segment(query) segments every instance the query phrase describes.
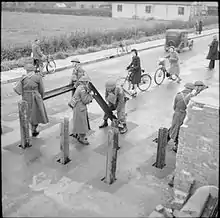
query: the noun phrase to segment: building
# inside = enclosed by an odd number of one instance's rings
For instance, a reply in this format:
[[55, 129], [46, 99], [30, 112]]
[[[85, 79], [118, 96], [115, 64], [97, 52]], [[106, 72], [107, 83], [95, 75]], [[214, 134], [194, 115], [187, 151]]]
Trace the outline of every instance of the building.
[[188, 21], [190, 17], [191, 13], [191, 6], [193, 2], [177, 2], [179, 1], [173, 2], [134, 2], [130, 1], [132, 2], [112, 2], [112, 17], [117, 18], [130, 18], [145, 19], [152, 18], [166, 20], [179, 20]]

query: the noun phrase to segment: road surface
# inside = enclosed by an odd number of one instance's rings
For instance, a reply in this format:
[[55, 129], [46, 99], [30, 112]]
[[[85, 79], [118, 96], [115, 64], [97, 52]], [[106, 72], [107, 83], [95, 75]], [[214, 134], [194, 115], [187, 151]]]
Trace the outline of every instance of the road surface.
[[[107, 130], [99, 130], [98, 126], [102, 121], [103, 112], [95, 101], [88, 107], [92, 130], [88, 138], [90, 145], [85, 147], [78, 144], [74, 139], [70, 139], [71, 162], [65, 167], [61, 167], [56, 161], [59, 150], [59, 123], [64, 116], [72, 114], [67, 105], [70, 97], [69, 93], [45, 101], [50, 121], [48, 125], [41, 126], [42, 131], [37, 139], [33, 139], [33, 147], [23, 151], [16, 146], [19, 140], [19, 129], [17, 103], [20, 97], [13, 93], [11, 84], [2, 85], [2, 123], [3, 127], [2, 144], [2, 181], [3, 211], [5, 216], [68, 216], [93, 216], [124, 217], [128, 216], [135, 217], [148, 216], [157, 205], [168, 201], [171, 197], [167, 184], [167, 176], [172, 173], [175, 168], [175, 155], [171, 152], [167, 154], [169, 158], [164, 171], [158, 171], [151, 167], [155, 160], [156, 146], [152, 141], [160, 127], [169, 127], [172, 117], [173, 98], [186, 82], [193, 82], [200, 79], [209, 85], [218, 78], [218, 63], [215, 70], [211, 72], [205, 69], [209, 62], [205, 59], [208, 51], [208, 44], [212, 41], [212, 36], [195, 39], [193, 51], [186, 51], [180, 54], [181, 63], [181, 74], [182, 80], [181, 84], [166, 81], [160, 86], [153, 84], [149, 91], [140, 93], [136, 99], [129, 100], [127, 106], [127, 119], [129, 131], [124, 136], [120, 136], [120, 142], [121, 148], [119, 152], [117, 167], [117, 181], [115, 186], [106, 187], [99, 181], [104, 175], [106, 155]], [[99, 63], [88, 65], [84, 67], [88, 73], [97, 89], [104, 95], [104, 85], [109, 77], [119, 77], [125, 75], [125, 69], [132, 59], [129, 55]], [[163, 47], [151, 50], [140, 52], [142, 67], [153, 75], [157, 66], [158, 58], [164, 56]], [[67, 84], [71, 74], [71, 70], [66, 70], [53, 75], [49, 75], [44, 79], [46, 91]], [[60, 184], [63, 188], [58, 187]]]

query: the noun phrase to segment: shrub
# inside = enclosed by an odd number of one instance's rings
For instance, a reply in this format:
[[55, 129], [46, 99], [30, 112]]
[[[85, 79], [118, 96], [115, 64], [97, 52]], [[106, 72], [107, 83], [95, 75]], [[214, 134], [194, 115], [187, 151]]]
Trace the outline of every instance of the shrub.
[[[134, 27], [130, 27], [122, 29], [111, 30], [81, 31], [76, 31], [67, 36], [63, 35], [59, 37], [55, 37], [49, 38], [45, 37], [41, 39], [41, 46], [45, 54], [54, 54], [58, 52], [57, 56], [61, 59], [65, 57], [64, 53], [67, 51], [79, 49], [80, 53], [92, 52], [97, 50], [97, 48], [104, 44], [106, 45], [110, 45], [118, 44], [116, 42], [122, 39], [125, 40], [134, 39], [135, 37], [136, 40], [147, 36], [152, 36], [164, 33], [167, 29], [174, 28], [188, 28], [194, 26], [194, 20], [187, 22], [179, 21], [171, 21], [166, 24], [162, 21], [160, 22], [156, 22], [150, 26], [151, 25], [145, 26], [145, 25]], [[17, 60], [23, 57], [30, 57], [31, 51], [31, 45], [27, 45], [25, 46], [3, 46], [1, 50], [1, 60]], [[203, 20], [204, 25], [208, 25], [218, 23], [218, 17], [208, 17]]]

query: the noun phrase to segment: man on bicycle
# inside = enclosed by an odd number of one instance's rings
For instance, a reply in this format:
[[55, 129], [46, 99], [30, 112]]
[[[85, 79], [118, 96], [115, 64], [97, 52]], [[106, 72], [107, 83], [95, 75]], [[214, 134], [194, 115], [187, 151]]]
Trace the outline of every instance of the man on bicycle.
[[32, 52], [33, 64], [37, 69], [38, 67], [41, 75], [42, 75], [43, 69], [43, 61], [46, 57], [42, 52], [40, 46], [40, 40], [38, 39], [36, 39], [32, 45]]
[[[69, 84], [76, 85], [77, 81], [83, 76], [85, 75], [85, 70], [80, 66], [80, 62], [78, 58], [75, 58], [71, 60], [71, 61], [73, 65], [73, 71], [70, 82]], [[72, 91], [72, 97], [76, 89], [75, 87]]]

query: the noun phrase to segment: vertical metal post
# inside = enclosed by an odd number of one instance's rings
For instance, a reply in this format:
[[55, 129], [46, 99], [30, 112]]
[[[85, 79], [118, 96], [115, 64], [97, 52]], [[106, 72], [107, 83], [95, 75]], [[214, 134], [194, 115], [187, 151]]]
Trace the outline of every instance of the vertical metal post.
[[19, 116], [20, 126], [21, 143], [20, 146], [24, 149], [31, 146], [31, 143], [29, 131], [29, 123], [27, 114], [28, 112], [28, 103], [26, 101], [22, 100], [18, 103]]
[[116, 179], [116, 173], [117, 157], [117, 153], [119, 146], [118, 147], [119, 137], [118, 139], [119, 132], [117, 128], [115, 127], [117, 126], [115, 121], [113, 119], [111, 128], [108, 133], [108, 148], [107, 153], [106, 170], [106, 174], [104, 178], [104, 182], [110, 184], [114, 183], [114, 182]]
[[60, 160], [59, 160], [61, 164], [65, 164], [69, 162], [70, 161], [69, 156], [69, 121], [68, 117], [65, 117], [63, 121], [60, 125], [61, 129], [60, 134], [61, 139], [60, 140], [60, 144], [61, 156]]
[[166, 149], [168, 134], [168, 129], [166, 128], [160, 128], [158, 134], [158, 142], [157, 155], [156, 160], [155, 167], [158, 168], [162, 169], [166, 164], [165, 163], [166, 153]]

